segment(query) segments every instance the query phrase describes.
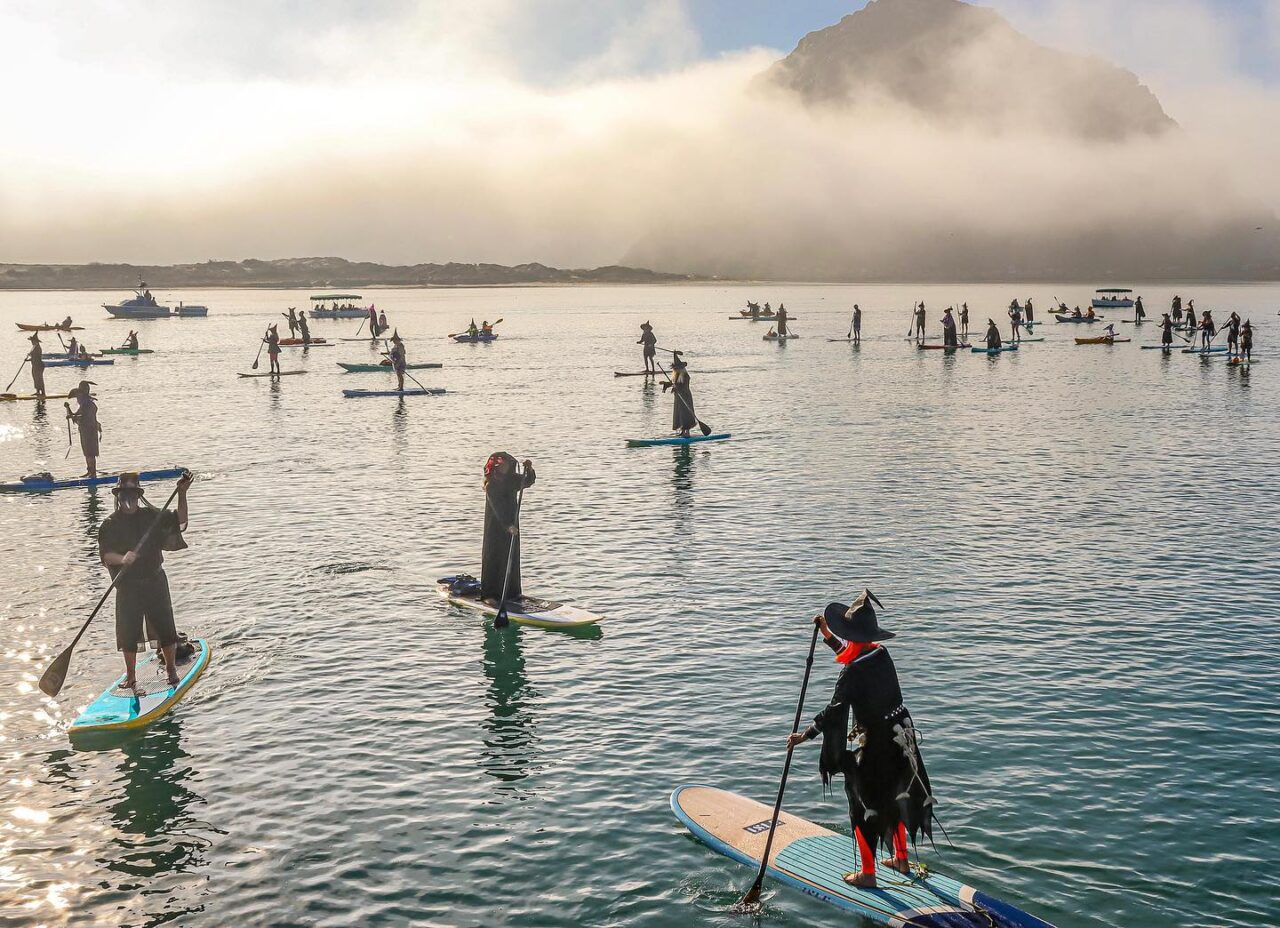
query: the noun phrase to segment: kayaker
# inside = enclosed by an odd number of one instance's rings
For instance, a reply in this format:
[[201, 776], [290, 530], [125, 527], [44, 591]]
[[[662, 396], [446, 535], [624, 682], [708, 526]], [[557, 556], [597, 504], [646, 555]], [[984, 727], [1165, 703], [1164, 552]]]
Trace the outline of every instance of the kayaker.
[[480, 594], [482, 599], [500, 607], [505, 585], [508, 602], [522, 597], [520, 559], [519, 513], [517, 503], [520, 490], [533, 485], [536, 477], [531, 460], [525, 459], [522, 472], [514, 458], [505, 452], [496, 452], [489, 457], [484, 468], [485, 510]]
[[1021, 311], [1015, 300], [1008, 313], [1011, 323], [1011, 331], [1012, 329], [1011, 341], [1015, 343], [1020, 341], [1020, 333], [1022, 321]]
[[1210, 309], [1203, 312], [1199, 327], [1201, 337], [1203, 350], [1207, 350], [1211, 347], [1212, 339], [1217, 334], [1217, 330], [1213, 320]]
[[45, 365], [42, 348], [38, 333], [34, 333], [28, 338], [32, 345], [27, 357], [30, 363], [34, 394], [38, 397], [43, 398], [46, 392], [44, 377]]
[[986, 344], [988, 349], [998, 349], [1002, 347], [1002, 340], [997, 326], [993, 319], [988, 319], [988, 329], [985, 336]]
[[66, 347], [67, 356], [71, 359], [76, 359], [80, 354], [80, 346], [76, 337], [72, 336]]
[[691, 429], [697, 426], [697, 421], [691, 389], [690, 377], [687, 367], [681, 356], [681, 352], [673, 352], [670, 379], [662, 385], [663, 391], [672, 390], [674, 394], [673, 421], [672, 429], [679, 431], [681, 437], [689, 437]]
[[1110, 339], [1114, 339], [1117, 335], [1113, 323], [1109, 323], [1102, 331], [1102, 337]]
[[73, 327], [73, 322], [72, 317], [68, 315], [61, 323], [60, 328], [65, 330], [69, 330]]
[[922, 300], [914, 311], [914, 337], [922, 341], [925, 337], [925, 326], [926, 318], [925, 305]]
[[960, 314], [960, 328], [963, 336], [967, 338], [969, 334], [969, 311], [967, 306], [967, 302], [962, 303]]
[[1237, 313], [1233, 311], [1228, 318], [1224, 326], [1227, 332], [1227, 341], [1228, 355], [1233, 356], [1238, 355], [1239, 349], [1241, 320]]
[[380, 310], [378, 318], [378, 333], [380, 334], [386, 331], [389, 326], [385, 312]]
[[1025, 323], [1028, 327], [1034, 323], [1034, 317], [1033, 312], [1032, 299], [1028, 298], [1025, 302], [1024, 309], [1024, 315]]
[[779, 337], [784, 337], [788, 335], [787, 320], [788, 319], [787, 312], [785, 308], [785, 304], [781, 303], [778, 308], [776, 317], [777, 333]]
[[404, 383], [407, 357], [404, 345], [398, 334], [398, 329], [391, 337], [390, 351], [388, 355], [391, 362], [391, 366], [397, 378], [398, 385], [397, 390], [403, 393], [405, 388]]
[[[829, 704], [818, 712], [806, 730], [788, 736], [789, 750], [822, 735], [819, 771], [825, 787], [837, 773], [842, 776], [860, 862], [860, 872], [843, 874], [845, 883], [860, 888], [876, 888], [876, 852], [881, 843], [893, 854], [881, 863], [903, 875], [909, 875], [908, 838], [914, 843], [922, 836], [931, 839], [934, 803], [929, 778], [919, 751], [919, 737], [903, 699], [895, 666], [887, 648], [877, 643], [895, 636], [879, 627], [871, 601], [884, 606], [866, 589], [850, 606], [834, 602], [813, 619], [842, 669]], [[858, 750], [850, 750], [850, 743], [861, 745]]]
[[290, 307], [287, 314], [281, 314], [286, 316], [290, 332], [290, 337], [296, 337], [297, 325], [296, 307]]
[[1092, 319], [1096, 318], [1096, 314], [1094, 309], [1091, 305], [1087, 310], [1085, 314], [1085, 318]]
[[1169, 313], [1163, 313], [1161, 321], [1161, 344], [1167, 347], [1172, 346], [1173, 342], [1173, 330], [1174, 324]]
[[269, 359], [269, 372], [277, 377], [280, 373], [279, 357], [280, 353], [279, 336], [276, 323], [268, 327], [266, 335], [263, 339], [267, 346], [267, 350]]
[[1134, 303], [1135, 323], [1139, 323], [1139, 324], [1145, 320], [1146, 315], [1141, 296], [1138, 296]]
[[487, 320], [483, 320], [481, 326], [481, 335], [487, 337], [493, 335], [493, 326]]
[[298, 319], [298, 324], [303, 344], [308, 346], [311, 342], [311, 338], [309, 330], [309, 324], [303, 316]]
[[102, 429], [98, 420], [98, 406], [91, 394], [90, 387], [97, 384], [83, 379], [72, 393], [78, 404], [75, 412], [71, 412], [69, 404], [63, 404], [67, 409], [69, 417], [77, 424], [82, 452], [86, 463], [86, 472], [83, 477], [96, 477], [96, 460], [100, 450], [99, 446]]
[[944, 345], [948, 347], [958, 347], [958, 342], [956, 330], [956, 323], [952, 316], [952, 308], [948, 307], [944, 312], [942, 322], [944, 341]]
[[773, 315], [773, 312], [771, 308], [770, 304], [767, 300], [764, 305], [763, 313], [766, 315]]
[[139, 350], [139, 341], [138, 334], [134, 331], [131, 330], [124, 343], [123, 347], [130, 350], [135, 351]]
[[479, 330], [473, 318], [472, 318], [468, 327], [467, 331], [468, 337], [475, 338], [479, 335]]
[[[656, 336], [649, 321], [640, 324], [641, 336], [637, 343], [642, 346], [642, 350], [645, 373], [656, 373], [656, 361], [655, 356]], [[755, 306], [756, 312], [759, 306]]]
[[[125, 568], [116, 585], [116, 647], [122, 654], [125, 667], [124, 688], [131, 689], [135, 686], [137, 653], [144, 650], [148, 639], [160, 650], [171, 687], [179, 682], [175, 657], [178, 638], [167, 577], [163, 569], [163, 551], [177, 551], [188, 547], [182, 536], [188, 522], [187, 492], [193, 477], [185, 472], [178, 482], [176, 511], [162, 511], [145, 504], [144, 493], [137, 472], [121, 473], [112, 493], [116, 496], [116, 510], [104, 520], [98, 531], [100, 560], [114, 578]], [[159, 524], [144, 547], [138, 548], [144, 535], [159, 520]]]
[[1240, 356], [1244, 361], [1251, 361], [1251, 352], [1253, 341], [1253, 331], [1249, 320], [1246, 320], [1241, 327]]
[[854, 344], [860, 344], [861, 323], [862, 315], [859, 305], [855, 303], [853, 313], [851, 325], [851, 336]]

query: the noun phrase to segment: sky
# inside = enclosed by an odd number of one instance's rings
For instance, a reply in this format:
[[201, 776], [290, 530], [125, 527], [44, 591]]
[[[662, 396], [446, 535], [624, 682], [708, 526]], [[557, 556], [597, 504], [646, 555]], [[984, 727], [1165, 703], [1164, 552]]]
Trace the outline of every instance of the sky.
[[[733, 199], [725, 177], [808, 215], [833, 206], [826, 191], [843, 186], [851, 127], [815, 124], [797, 114], [761, 109], [746, 92], [754, 77], [791, 49], [799, 38], [865, 5], [857, 0], [179, 0], [6, 0], [0, 6], [0, 85], [7, 88], [0, 162], [0, 262], [128, 261], [142, 263], [327, 254], [393, 263], [457, 260], [583, 265], [614, 262], [690, 209], [720, 209]], [[1280, 71], [1280, 0], [987, 0], [1018, 29], [1042, 44], [1099, 56], [1136, 72], [1189, 135], [1182, 153], [1230, 159], [1231, 184], [1269, 210], [1280, 207], [1274, 176]], [[743, 146], [790, 146], [785, 159], [814, 166], [812, 188], [779, 179]], [[916, 178], [945, 200], [947, 183], [972, 184], [972, 178], [921, 164]], [[955, 209], [985, 206], [967, 190]], [[990, 167], [992, 151], [970, 146], [972, 156]]]

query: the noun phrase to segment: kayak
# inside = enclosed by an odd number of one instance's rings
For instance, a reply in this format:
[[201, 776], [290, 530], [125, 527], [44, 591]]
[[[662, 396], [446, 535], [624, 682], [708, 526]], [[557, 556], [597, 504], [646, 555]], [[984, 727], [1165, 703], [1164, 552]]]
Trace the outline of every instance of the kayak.
[[22, 331], [37, 332], [56, 332], [81, 331], [85, 328], [82, 326], [72, 326], [68, 327], [43, 324], [38, 325], [17, 323], [17, 327]]
[[1183, 348], [1181, 353], [1194, 354], [1209, 354], [1224, 353], [1228, 351], [1227, 346], [1212, 346], [1208, 349], [1200, 348]]
[[1043, 336], [1038, 337], [1020, 337], [1015, 344], [1044, 342], [1047, 339]]
[[154, 350], [148, 349], [137, 349], [120, 347], [122, 348], [114, 348], [104, 349], [98, 353], [101, 355], [137, 355], [154, 353]]
[[708, 435], [695, 434], [687, 436], [681, 436], [647, 439], [626, 439], [626, 447], [640, 447], [686, 445], [695, 443], [726, 440], [731, 437], [731, 433], [715, 433]]
[[348, 398], [371, 397], [441, 395], [447, 393], [444, 388], [408, 388], [403, 391], [395, 390], [379, 390], [343, 389], [343, 395]]
[[766, 341], [783, 341], [793, 339], [800, 337], [798, 334], [776, 335], [769, 335], [767, 334], [761, 338]]
[[[89, 478], [76, 478], [64, 480], [52, 480], [25, 478], [18, 481], [0, 484], [0, 491], [44, 492], [64, 489], [108, 485], [116, 483], [119, 475], [112, 474]], [[171, 479], [181, 477], [185, 470], [181, 468], [169, 468], [157, 470], [139, 472], [139, 479], [145, 481]]]
[[[737, 319], [741, 321], [774, 321], [778, 318], [776, 314], [768, 315], [761, 314], [757, 317], [745, 316], [731, 316], [730, 319]], [[792, 321], [800, 317], [794, 316], [788, 314], [788, 321]]]
[[997, 354], [1003, 352], [1014, 351], [1018, 350], [1017, 344], [1005, 344], [998, 348], [990, 348], [978, 346], [971, 347], [971, 351], [975, 353], [980, 353]]
[[474, 336], [467, 334], [460, 334], [451, 336], [457, 343], [475, 343], [490, 342], [498, 338], [497, 332], [489, 334], [479, 334]]
[[1106, 317], [1096, 316], [1091, 318], [1083, 316], [1079, 317], [1054, 314], [1057, 321], [1063, 323], [1094, 323], [1102, 320]]
[[34, 401], [50, 399], [65, 399], [70, 398], [70, 394], [47, 394], [43, 397], [32, 394], [0, 393], [0, 402], [21, 401]]
[[1123, 343], [1132, 341], [1130, 339], [1111, 336], [1101, 336], [1099, 337], [1075, 338], [1075, 344], [1080, 345], [1105, 344]]
[[114, 359], [100, 359], [81, 358], [79, 359], [73, 359], [53, 360], [45, 362], [45, 367], [80, 367], [114, 365]]
[[[600, 622], [604, 617], [578, 607], [528, 596], [508, 601], [508, 616], [512, 623], [547, 629], [569, 629], [586, 627]], [[479, 611], [489, 616], [497, 616], [498, 607], [479, 599], [479, 581], [468, 575], [458, 575], [439, 579], [437, 591], [454, 605]]]
[[934, 344], [929, 344], [919, 343], [916, 347], [920, 350], [933, 350], [954, 351], [960, 349], [972, 347], [970, 343], [963, 343], [953, 346]]
[[[337, 362], [339, 366], [349, 373], [354, 372], [392, 372], [394, 368], [388, 363], [381, 364], [363, 363], [351, 363]], [[418, 363], [405, 365], [407, 370], [430, 369], [437, 369], [442, 367], [442, 363]]]
[[282, 376], [297, 375], [304, 374], [308, 371], [302, 370], [292, 370], [290, 371], [282, 371], [277, 374], [266, 372], [238, 373], [237, 376], [243, 378], [277, 377]]
[[[876, 924], [902, 928], [1054, 928], [1050, 924], [1003, 901], [950, 878], [915, 867], [910, 877], [881, 868], [876, 889], [860, 889], [844, 883], [843, 874], [857, 869], [857, 853], [852, 838], [784, 811], [778, 817], [766, 874], [776, 880]], [[673, 790], [670, 801], [675, 816], [695, 838], [714, 851], [754, 870], [758, 870], [773, 817], [773, 807], [725, 790], [699, 785], [686, 785]]]
[[168, 682], [164, 663], [158, 652], [151, 652], [139, 661], [136, 668], [137, 686], [132, 690], [123, 689], [123, 674], [82, 712], [71, 725], [68, 733], [72, 736], [142, 728], [158, 720], [179, 703], [208, 667], [212, 651], [205, 639], [191, 640], [192, 652], [176, 659], [179, 683], [172, 687]]

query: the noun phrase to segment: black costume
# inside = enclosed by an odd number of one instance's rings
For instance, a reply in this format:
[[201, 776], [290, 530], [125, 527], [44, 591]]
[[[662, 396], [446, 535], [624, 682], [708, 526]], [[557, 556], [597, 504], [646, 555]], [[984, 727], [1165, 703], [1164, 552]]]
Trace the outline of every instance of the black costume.
[[1001, 337], [996, 325], [993, 320], [989, 320], [989, 327], [986, 334], [986, 344], [988, 349], [999, 349], [1002, 345]]
[[522, 596], [520, 573], [520, 541], [517, 500], [520, 489], [533, 485], [536, 476], [532, 466], [527, 466], [523, 473], [519, 472], [512, 457], [503, 451], [491, 456], [486, 467], [485, 491], [486, 501], [482, 553], [481, 598], [499, 601], [502, 597], [508, 562], [510, 557], [510, 576], [506, 586], [507, 600], [514, 600]]
[[652, 327], [648, 322], [641, 325], [642, 334], [639, 342], [642, 346], [644, 363], [646, 372], [656, 371], [655, 360], [655, 355], [656, 337], [653, 332]]
[[787, 324], [788, 318], [786, 309], [784, 304], [780, 304], [777, 313], [776, 321], [777, 325], [776, 330], [779, 337], [788, 335]]
[[944, 314], [942, 322], [944, 337], [944, 344], [948, 347], [958, 347], [955, 321], [949, 311]]
[[[167, 577], [163, 569], [163, 552], [186, 549], [176, 513], [143, 505], [132, 513], [117, 511], [104, 520], [98, 531], [100, 553], [125, 554], [134, 549], [155, 522], [161, 523], [138, 554], [135, 561], [116, 585], [116, 650], [143, 651], [147, 640], [155, 641], [157, 648], [176, 644], [178, 639]], [[121, 571], [122, 567], [110, 567], [113, 579]]]
[[672, 428], [686, 434], [697, 425], [697, 421], [687, 365], [678, 355], [672, 360], [671, 383], [662, 385], [664, 389], [672, 388], [674, 394], [673, 421]]

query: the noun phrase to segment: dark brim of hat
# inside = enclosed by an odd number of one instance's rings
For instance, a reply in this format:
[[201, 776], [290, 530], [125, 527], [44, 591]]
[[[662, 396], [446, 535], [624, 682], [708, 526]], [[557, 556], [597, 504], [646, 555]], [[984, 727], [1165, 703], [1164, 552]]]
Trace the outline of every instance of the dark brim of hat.
[[896, 637], [895, 633], [883, 629], [876, 626], [868, 634], [866, 629], [855, 626], [846, 616], [850, 606], [842, 603], [831, 602], [823, 612], [829, 628], [833, 634], [845, 641], [863, 643], [886, 640]]
[[145, 495], [145, 491], [141, 485], [129, 485], [122, 487], [117, 485], [111, 488], [112, 494], [119, 495], [122, 493], [133, 493], [140, 496]]

